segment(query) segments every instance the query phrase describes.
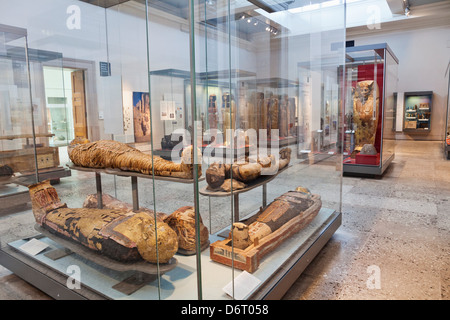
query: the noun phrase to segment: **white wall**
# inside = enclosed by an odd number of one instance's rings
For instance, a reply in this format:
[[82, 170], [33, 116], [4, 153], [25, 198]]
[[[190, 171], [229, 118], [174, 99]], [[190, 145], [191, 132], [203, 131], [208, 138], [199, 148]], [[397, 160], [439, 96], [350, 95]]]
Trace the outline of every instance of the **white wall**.
[[[445, 134], [448, 82], [448, 78], [444, 77], [446, 69], [450, 59], [450, 49], [449, 45], [450, 37], [450, 27], [438, 27], [440, 28], [417, 29], [409, 31], [378, 33], [373, 35], [369, 34], [362, 36], [347, 36], [347, 40], [355, 40], [355, 46], [387, 42], [390, 47], [399, 60], [398, 77], [398, 92], [402, 93], [414, 91], [433, 91], [433, 106], [431, 122], [431, 132], [426, 135], [414, 135], [412, 134], [406, 135], [401, 132], [397, 132], [396, 139], [434, 140], [442, 140]], [[402, 109], [397, 113], [397, 117], [403, 117]], [[397, 127], [397, 131], [401, 131], [402, 127]], [[403, 107], [403, 103], [399, 106]]]
[[[0, 23], [27, 29], [28, 35], [28, 48], [44, 50], [62, 53], [64, 58], [93, 61], [98, 69], [98, 61], [106, 61], [107, 57], [106, 44], [106, 33], [104, 9], [80, 1], [68, 0], [64, 1], [48, 0], [35, 1], [31, 0], [0, 0]], [[98, 94], [87, 103], [88, 121], [90, 133], [95, 139], [106, 137], [103, 133], [103, 122], [98, 120], [98, 110], [102, 109], [105, 103], [103, 85], [97, 71], [95, 79], [89, 79], [95, 83]], [[75, 4], [80, 10], [80, 29], [70, 29], [67, 23], [73, 13], [68, 9]]]

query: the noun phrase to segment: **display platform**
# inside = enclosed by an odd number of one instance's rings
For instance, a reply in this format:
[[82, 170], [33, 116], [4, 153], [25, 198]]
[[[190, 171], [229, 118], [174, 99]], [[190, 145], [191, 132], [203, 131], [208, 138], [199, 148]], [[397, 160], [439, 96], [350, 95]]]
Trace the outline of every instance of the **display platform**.
[[[196, 179], [186, 179], [173, 177], [157, 176], [149, 175], [136, 172], [120, 170], [121, 169], [103, 168], [88, 168], [74, 165], [73, 163], [66, 163], [67, 167], [73, 170], [83, 171], [88, 172], [92, 172], [98, 174], [102, 173], [121, 176], [126, 177], [134, 177], [138, 178], [151, 179], [168, 181], [188, 184], [193, 183]], [[205, 179], [205, 177], [200, 176], [197, 181], [201, 181]]]
[[0, 182], [0, 200], [2, 203], [2, 210], [25, 204], [30, 202], [30, 198], [28, 188], [14, 183], [2, 184]]
[[[124, 293], [117, 289], [117, 285], [130, 278], [137, 277], [135, 271], [118, 271], [95, 263], [73, 252], [56, 259], [49, 258], [48, 253], [53, 250], [64, 250], [65, 248], [58, 243], [45, 236], [39, 235], [35, 237], [10, 242], [0, 250], [0, 263], [17, 275], [56, 299], [197, 299], [195, 288], [197, 284], [196, 256], [175, 255], [178, 262], [176, 268], [167, 272], [158, 279], [150, 281], [134, 292], [129, 294]], [[263, 258], [258, 269], [252, 275], [259, 281], [259, 285], [248, 292], [244, 299], [279, 299], [323, 247], [341, 224], [341, 214], [326, 208], [322, 208], [314, 220], [304, 228], [278, 247], [277, 250]], [[201, 255], [203, 281], [209, 284], [203, 291], [203, 299], [232, 299], [222, 289], [231, 282], [233, 273], [236, 279], [242, 272], [212, 261], [209, 256], [209, 250], [204, 250]], [[35, 255], [30, 255], [19, 248], [33, 239], [37, 239], [49, 247]], [[67, 284], [72, 283], [74, 266], [79, 268], [80, 289], [70, 289]], [[220, 239], [216, 233], [210, 236], [210, 243]], [[239, 286], [237, 279], [233, 286]]]
[[344, 160], [345, 169], [344, 172], [345, 175], [357, 174], [358, 175], [368, 175], [381, 176], [395, 158], [395, 154], [391, 154], [383, 157], [383, 161], [381, 164], [378, 159], [378, 165], [368, 164], [364, 164], [356, 163], [354, 159], [348, 158]]

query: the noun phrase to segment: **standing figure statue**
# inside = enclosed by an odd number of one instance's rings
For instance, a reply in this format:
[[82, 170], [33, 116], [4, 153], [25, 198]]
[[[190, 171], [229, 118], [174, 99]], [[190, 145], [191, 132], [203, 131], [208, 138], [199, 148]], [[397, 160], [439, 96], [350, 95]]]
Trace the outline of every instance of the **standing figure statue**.
[[372, 80], [358, 82], [353, 90], [353, 123], [355, 127], [355, 147], [363, 146], [365, 144], [374, 144], [378, 122], [379, 108], [379, 92], [378, 85]]

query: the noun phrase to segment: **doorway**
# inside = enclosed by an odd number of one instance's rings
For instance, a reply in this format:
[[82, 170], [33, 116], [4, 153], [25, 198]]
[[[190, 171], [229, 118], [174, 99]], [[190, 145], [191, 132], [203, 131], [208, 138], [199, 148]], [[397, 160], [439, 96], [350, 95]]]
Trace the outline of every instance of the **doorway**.
[[50, 146], [62, 147], [67, 146], [77, 136], [88, 138], [86, 110], [85, 83], [85, 72], [83, 69], [63, 68], [44, 66], [44, 78], [45, 94], [47, 105], [48, 131], [54, 135], [50, 140]]

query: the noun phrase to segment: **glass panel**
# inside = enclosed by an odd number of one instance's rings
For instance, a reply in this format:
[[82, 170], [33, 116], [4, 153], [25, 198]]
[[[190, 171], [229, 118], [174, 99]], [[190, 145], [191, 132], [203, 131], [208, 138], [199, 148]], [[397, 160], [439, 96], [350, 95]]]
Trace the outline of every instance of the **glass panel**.
[[68, 124], [72, 117], [67, 113], [71, 108], [66, 95], [68, 91], [64, 89], [67, 85], [70, 89], [70, 74], [68, 79], [64, 75], [63, 62], [61, 53], [33, 48], [29, 48], [28, 52], [30, 64], [30, 70], [32, 93], [34, 124], [34, 128], [36, 136], [36, 146], [37, 160], [39, 176], [39, 181], [50, 180], [55, 181], [70, 174], [69, 170], [63, 166], [68, 162], [67, 146], [71, 140], [73, 140]]
[[378, 44], [365, 46], [346, 48], [346, 66], [342, 69], [346, 76], [344, 94], [345, 106], [344, 163], [344, 172], [359, 174], [381, 175], [393, 159], [395, 151], [395, 118], [397, 102], [397, 82], [398, 62], [386, 44]]
[[71, 81], [71, 73], [73, 69], [63, 69], [61, 60], [61, 66], [57, 67], [49, 66], [43, 66], [45, 91], [45, 97], [48, 108], [47, 114], [50, 131], [53, 135], [50, 139], [50, 145], [55, 146], [66, 146], [75, 138], [74, 131], [72, 108], [72, 93], [70, 85]]
[[389, 51], [385, 50], [385, 62], [386, 66], [385, 70], [386, 74], [385, 79], [384, 116], [383, 123], [383, 138], [382, 157], [382, 161], [387, 162], [394, 157], [395, 151], [395, 128], [396, 122], [395, 118], [397, 103], [398, 68], [398, 64], [392, 56]]
[[[156, 213], [155, 199], [151, 192], [157, 182], [153, 181], [153, 165], [150, 114], [147, 32], [144, 4], [132, 1], [118, 5], [123, 1], [100, 2], [105, 6], [91, 4], [87, 1], [21, 0], [13, 6], [2, 6], [0, 20], [13, 25], [18, 24], [28, 31], [30, 77], [27, 72], [24, 38], [16, 40], [2, 37], [2, 76], [1, 107], [10, 110], [9, 118], [1, 117], [2, 135], [30, 134], [30, 139], [21, 138], [16, 142], [8, 140], [1, 144], [1, 152], [16, 148], [23, 154], [28, 151], [33, 161], [26, 169], [34, 169], [36, 161], [39, 166], [39, 183], [24, 192], [32, 206], [21, 207], [18, 213], [2, 216], [2, 226], [9, 225], [9, 230], [2, 228], [0, 235], [3, 250], [34, 270], [48, 270], [43, 272], [61, 285], [62, 291], [48, 293], [57, 297], [63, 292], [70, 294], [72, 287], [82, 286], [75, 295], [117, 299], [136, 298], [159, 299], [160, 275], [174, 269], [176, 261], [170, 259], [176, 254], [177, 236], [162, 220], [164, 216]], [[31, 240], [43, 243], [48, 247], [34, 255], [21, 249]], [[64, 248], [69, 248], [71, 253], [52, 259], [46, 254], [53, 255]], [[70, 286], [65, 281], [73, 272], [78, 276]], [[20, 58], [14, 58], [8, 53], [11, 47]], [[31, 96], [35, 123], [31, 122]], [[31, 78], [31, 92], [27, 81]]]
[[[217, 127], [214, 143], [210, 143], [204, 151], [203, 160], [206, 167], [206, 182], [200, 190], [200, 204], [207, 208], [210, 219], [211, 256], [202, 260], [202, 270], [211, 270], [202, 274], [203, 297], [209, 299], [262, 297], [280, 276], [280, 268], [292, 265], [300, 249], [320, 227], [327, 223], [334, 211], [340, 212], [340, 195], [342, 152], [339, 96], [340, 81], [338, 69], [344, 62], [344, 4], [339, 1], [330, 6], [325, 0], [312, 9], [299, 0], [277, 6], [277, 11], [266, 12], [266, 1], [198, 1], [195, 19], [198, 25], [196, 53], [196, 74], [206, 81], [197, 85], [209, 92], [198, 99], [198, 105], [205, 105], [216, 98], [217, 104], [208, 108], [208, 119], [218, 119], [209, 123], [211, 128]], [[257, 284], [243, 294], [239, 292], [237, 277], [245, 276], [244, 269]], [[311, 191], [312, 196], [305, 196], [303, 187]], [[312, 211], [310, 219], [301, 214]], [[217, 288], [226, 287], [227, 296]], [[296, 201], [304, 203], [305, 207], [301, 210]]]
[[207, 220], [202, 220], [198, 203], [198, 180], [205, 180], [202, 174], [201, 141], [202, 127], [205, 121], [204, 112], [197, 100], [205, 94], [199, 89], [195, 91], [197, 78], [190, 58], [195, 51], [195, 46], [191, 41], [189, 13], [191, 7], [188, 0], [175, 4], [171, 2], [164, 4], [158, 1], [150, 1], [147, 8], [148, 20], [147, 18], [148, 62], [150, 78], [150, 93], [152, 153], [165, 159], [166, 164], [155, 164], [155, 169], [161, 172], [155, 174], [153, 184], [154, 210], [166, 214], [165, 221], [178, 233], [178, 249], [175, 257], [177, 264], [176, 268], [160, 277], [158, 299], [202, 299], [202, 271], [200, 262], [201, 256], [208, 250], [208, 235]]
[[27, 30], [6, 25], [0, 25], [0, 149], [0, 198], [2, 204], [0, 210], [5, 213], [11, 210], [21, 209], [25, 206], [29, 199], [26, 185], [37, 182], [36, 160], [36, 145], [35, 134], [33, 126], [33, 116], [38, 112], [36, 103], [32, 107], [27, 40]]
[[[347, 129], [345, 137], [345, 164], [367, 165], [380, 166], [380, 153], [382, 148], [381, 144], [382, 138], [381, 133], [383, 114], [384, 62], [384, 58], [380, 59], [380, 56], [373, 50], [371, 50], [372, 55], [365, 51], [361, 56], [365, 59], [355, 60], [347, 56], [348, 61], [346, 65], [348, 79], [346, 84], [350, 86], [347, 90], [347, 97], [346, 118], [350, 121], [350, 125]], [[369, 147], [374, 150], [369, 154], [361, 151], [365, 144], [368, 149]]]
[[[344, 73], [338, 71], [345, 64], [345, 1], [318, 1], [312, 6], [302, 1], [276, 4], [272, 1], [216, 0], [125, 1], [18, 0], [15, 6], [6, 6], [0, 13], [0, 21], [28, 30], [28, 53], [24, 34], [16, 38], [0, 32], [0, 78], [1, 136], [20, 135], [13, 140], [0, 140], [1, 152], [18, 151], [31, 161], [26, 168], [35, 178], [20, 186], [34, 185], [24, 191], [29, 205], [1, 217], [1, 239], [0, 263], [16, 268], [13, 272], [27, 276], [22, 270], [29, 270], [44, 283], [59, 283], [58, 290], [47, 289], [54, 298], [75, 297], [122, 299], [260, 299], [274, 293], [273, 289], [332, 224], [336, 227], [341, 208], [343, 107], [340, 102]], [[248, 275], [253, 285], [242, 294], [236, 278]], [[25, 247], [35, 243], [46, 246], [33, 253]], [[17, 155], [12, 163], [19, 164]]]

